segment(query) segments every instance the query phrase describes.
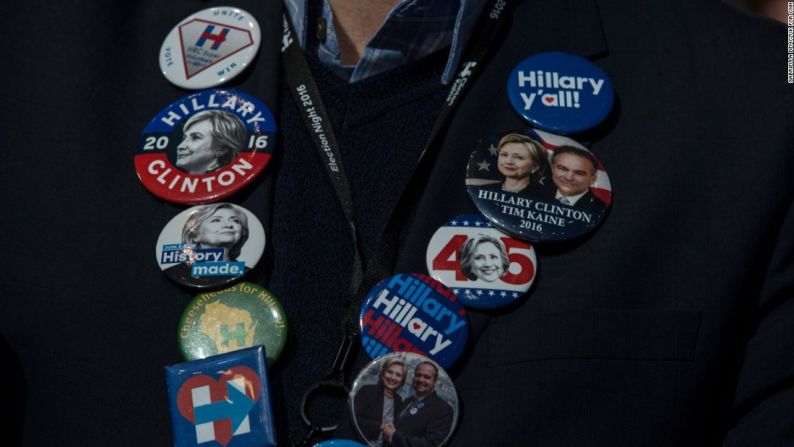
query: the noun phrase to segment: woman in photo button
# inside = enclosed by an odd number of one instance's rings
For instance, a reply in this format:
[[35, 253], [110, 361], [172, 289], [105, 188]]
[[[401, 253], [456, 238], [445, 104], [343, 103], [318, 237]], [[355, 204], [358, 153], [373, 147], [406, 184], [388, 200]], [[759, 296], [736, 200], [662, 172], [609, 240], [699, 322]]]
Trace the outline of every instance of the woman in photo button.
[[[211, 259], [216, 262], [223, 262], [236, 261], [249, 235], [248, 220], [245, 214], [229, 203], [221, 203], [197, 208], [186, 221], [182, 231], [182, 242], [185, 247], [191, 247], [195, 250], [214, 249], [222, 249], [222, 255], [217, 259]], [[193, 272], [193, 262], [183, 262], [166, 269], [166, 274], [174, 278], [179, 278], [194, 285], [208, 281], [217, 282], [216, 278], [210, 277], [204, 278], [200, 275]], [[226, 276], [242, 276], [239, 274], [231, 274]]]
[[489, 189], [504, 191], [525, 195], [531, 195], [541, 192], [548, 169], [545, 149], [538, 142], [527, 136], [517, 133], [509, 133], [501, 138], [496, 148], [497, 160], [497, 169], [504, 177], [501, 183], [494, 183], [485, 187]]

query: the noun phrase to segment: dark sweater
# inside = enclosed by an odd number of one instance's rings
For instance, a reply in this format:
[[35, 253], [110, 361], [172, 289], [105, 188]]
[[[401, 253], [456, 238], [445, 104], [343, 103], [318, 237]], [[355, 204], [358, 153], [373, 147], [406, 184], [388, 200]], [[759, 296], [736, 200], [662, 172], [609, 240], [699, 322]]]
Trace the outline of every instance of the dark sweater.
[[[292, 97], [284, 85], [280, 117], [281, 143], [270, 170], [276, 173], [275, 194], [266, 270], [267, 286], [282, 302], [287, 312], [290, 334], [284, 353], [272, 371], [272, 387], [279, 437], [283, 443], [288, 430], [293, 440], [305, 429], [297, 405], [304, 391], [330, 368], [341, 335], [340, 322], [350, 281], [353, 255], [352, 243], [341, 206]], [[439, 81], [446, 55], [442, 52], [411, 65], [349, 85], [313, 59], [310, 63], [342, 152], [342, 159], [351, 189], [358, 235], [366, 260], [372, 253], [390, 213], [409, 177], [434, 123], [447, 89]], [[341, 401], [321, 406], [323, 414], [340, 415]], [[310, 268], [307, 260], [322, 265], [321, 269]]]

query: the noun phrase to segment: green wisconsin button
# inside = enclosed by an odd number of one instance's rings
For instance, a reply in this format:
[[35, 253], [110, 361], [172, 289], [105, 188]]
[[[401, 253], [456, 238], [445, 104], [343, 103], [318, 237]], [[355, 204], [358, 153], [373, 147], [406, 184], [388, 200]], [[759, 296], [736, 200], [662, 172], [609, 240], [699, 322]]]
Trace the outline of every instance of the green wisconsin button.
[[264, 345], [269, 366], [279, 357], [286, 343], [287, 325], [284, 309], [275, 297], [267, 290], [256, 284], [248, 282], [241, 282], [231, 287], [218, 291], [199, 294], [188, 305], [180, 318], [178, 338], [180, 350], [184, 358], [189, 361], [259, 345]]

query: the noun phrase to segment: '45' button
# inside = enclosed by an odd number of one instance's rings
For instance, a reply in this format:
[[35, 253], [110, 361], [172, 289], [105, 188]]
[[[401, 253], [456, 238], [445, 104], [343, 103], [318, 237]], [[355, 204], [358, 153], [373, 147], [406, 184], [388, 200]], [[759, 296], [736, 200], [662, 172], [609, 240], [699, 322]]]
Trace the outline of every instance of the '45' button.
[[503, 233], [495, 228], [479, 214], [459, 215], [446, 222], [436, 231], [427, 247], [427, 268], [432, 277], [450, 287], [465, 306], [482, 309], [495, 308], [508, 305], [524, 295], [533, 283], [537, 268], [537, 260], [535, 251], [531, 244]]

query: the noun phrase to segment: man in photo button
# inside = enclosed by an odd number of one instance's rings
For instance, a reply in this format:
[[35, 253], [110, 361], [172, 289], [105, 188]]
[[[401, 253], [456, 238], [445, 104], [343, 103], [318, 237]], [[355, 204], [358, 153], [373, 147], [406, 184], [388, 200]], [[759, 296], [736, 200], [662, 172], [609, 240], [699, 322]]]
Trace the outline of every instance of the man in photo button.
[[605, 211], [606, 204], [593, 194], [589, 188], [595, 184], [597, 177], [597, 165], [595, 160], [589, 152], [570, 146], [561, 146], [553, 153], [551, 161], [552, 169], [552, 180], [555, 186], [554, 199], [563, 204], [593, 214], [599, 215]]

